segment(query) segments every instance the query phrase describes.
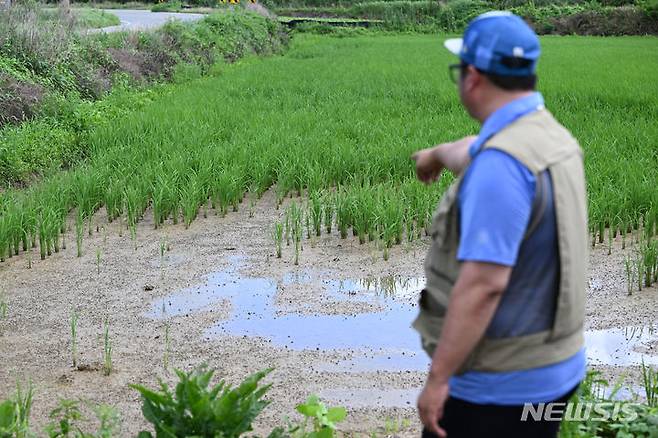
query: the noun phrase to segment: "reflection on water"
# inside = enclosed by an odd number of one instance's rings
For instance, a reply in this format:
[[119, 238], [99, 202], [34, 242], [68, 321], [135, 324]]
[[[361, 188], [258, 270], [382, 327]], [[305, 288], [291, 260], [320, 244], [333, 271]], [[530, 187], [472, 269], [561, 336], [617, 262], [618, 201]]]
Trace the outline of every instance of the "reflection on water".
[[648, 326], [636, 326], [588, 331], [585, 336], [589, 364], [598, 364], [622, 366], [636, 365], [642, 363], [654, 365], [658, 364], [658, 357], [655, 350], [658, 346], [658, 325], [650, 325]]
[[[297, 350], [357, 350], [357, 354], [347, 361], [326, 365], [341, 371], [365, 371], [381, 369], [416, 370], [427, 370], [428, 359], [420, 347], [419, 339], [410, 326], [416, 312], [414, 308], [418, 292], [424, 284], [424, 279], [398, 277], [368, 278], [360, 280], [325, 280], [320, 282], [325, 295], [334, 302], [358, 302], [376, 304], [377, 311], [353, 314], [302, 314], [278, 308], [275, 301], [278, 285], [274, 280], [263, 278], [246, 278], [239, 275], [240, 259], [234, 257], [228, 270], [209, 275], [204, 283], [180, 291], [155, 302], [147, 315], [153, 318], [180, 316], [203, 310], [226, 300], [231, 302], [231, 314], [227, 320], [220, 321], [206, 330], [205, 337], [236, 335], [264, 338], [276, 345]], [[309, 272], [300, 271], [284, 274], [283, 285], [309, 285], [313, 278]], [[301, 309], [305, 303], [298, 303]]]
[[319, 396], [322, 400], [332, 405], [335, 404], [352, 408], [365, 408], [375, 406], [383, 408], [393, 408], [397, 407], [402, 408], [414, 407], [419, 394], [422, 388], [404, 389], [366, 389], [340, 388], [338, 389], [327, 389], [320, 391]]
[[[424, 279], [393, 276], [355, 280], [320, 280], [324, 294], [332, 301], [375, 304], [376, 311], [353, 314], [303, 314], [276, 306], [277, 282], [271, 279], [243, 277], [238, 273], [242, 258], [233, 257], [227, 270], [209, 275], [203, 284], [185, 289], [154, 302], [147, 316], [154, 318], [180, 316], [203, 310], [218, 303], [230, 302], [230, 318], [218, 322], [206, 330], [205, 337], [234, 335], [264, 338], [278, 346], [298, 350], [351, 350], [344, 361], [319, 365], [319, 369], [330, 372], [365, 372], [379, 370], [402, 371], [408, 370], [426, 371], [430, 361], [420, 347], [418, 335], [410, 326], [417, 312], [415, 305], [418, 292], [424, 285]], [[658, 325], [646, 327], [633, 327], [591, 331], [585, 333], [589, 363], [624, 366], [640, 364], [643, 358], [646, 364], [658, 365], [658, 358], [655, 353], [658, 336]], [[312, 286], [314, 275], [306, 271], [293, 271], [284, 275], [282, 285]], [[306, 304], [296, 303], [300, 309]]]

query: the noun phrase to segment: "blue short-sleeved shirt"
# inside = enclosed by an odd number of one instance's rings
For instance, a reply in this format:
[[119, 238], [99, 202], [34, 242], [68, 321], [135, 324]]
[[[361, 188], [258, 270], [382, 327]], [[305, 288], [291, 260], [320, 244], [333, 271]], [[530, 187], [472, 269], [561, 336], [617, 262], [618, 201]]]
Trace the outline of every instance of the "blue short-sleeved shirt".
[[[487, 149], [474, 156], [462, 182], [459, 193], [460, 223], [460, 244], [457, 257], [461, 261], [473, 261], [493, 263], [508, 266], [515, 266], [531, 214], [536, 182], [533, 174], [515, 158], [499, 150]], [[585, 349], [561, 362], [542, 367], [518, 371], [493, 373], [485, 372], [470, 372], [451, 378], [450, 395], [474, 403], [508, 405], [516, 405], [528, 402], [546, 402], [559, 398], [579, 383], [584, 377], [586, 369]]]

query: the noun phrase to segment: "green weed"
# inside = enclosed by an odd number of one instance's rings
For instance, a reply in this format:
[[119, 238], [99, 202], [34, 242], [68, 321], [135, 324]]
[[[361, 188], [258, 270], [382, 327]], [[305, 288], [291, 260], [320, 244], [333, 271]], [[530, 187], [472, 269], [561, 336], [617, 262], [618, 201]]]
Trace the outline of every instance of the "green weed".
[[[234, 438], [252, 430], [251, 424], [256, 417], [269, 403], [262, 398], [269, 389], [270, 385], [260, 386], [260, 381], [272, 371], [270, 369], [253, 374], [247, 378], [238, 386], [234, 388], [223, 380], [213, 386], [209, 386], [214, 372], [200, 369], [187, 373], [175, 369], [179, 380], [173, 392], [166, 383], [160, 381], [160, 391], [155, 391], [140, 385], [129, 385], [141, 394], [143, 405], [142, 411], [147, 421], [152, 424], [158, 437], [169, 436], [215, 436], [218, 431], [222, 431], [222, 437]], [[153, 436], [150, 431], [142, 431], [139, 436], [143, 438]]]

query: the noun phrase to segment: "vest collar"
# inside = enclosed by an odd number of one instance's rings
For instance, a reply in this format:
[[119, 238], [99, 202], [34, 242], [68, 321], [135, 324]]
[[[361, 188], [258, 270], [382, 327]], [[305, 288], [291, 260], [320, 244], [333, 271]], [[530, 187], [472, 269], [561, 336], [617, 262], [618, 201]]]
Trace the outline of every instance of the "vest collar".
[[544, 108], [544, 99], [540, 92], [535, 92], [527, 96], [515, 100], [503, 106], [490, 115], [485, 121], [476, 140], [470, 145], [469, 152], [472, 158], [479, 152], [486, 141], [519, 118], [532, 112], [540, 110]]

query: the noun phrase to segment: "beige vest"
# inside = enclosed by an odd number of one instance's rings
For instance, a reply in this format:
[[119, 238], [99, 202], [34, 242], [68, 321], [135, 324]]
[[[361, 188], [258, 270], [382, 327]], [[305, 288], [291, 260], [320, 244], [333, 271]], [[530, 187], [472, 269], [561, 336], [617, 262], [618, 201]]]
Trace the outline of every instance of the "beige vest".
[[[587, 204], [582, 152], [577, 142], [564, 127], [559, 124], [547, 110], [539, 110], [516, 120], [485, 143], [483, 148], [496, 148], [513, 156], [528, 168], [536, 177], [547, 168], [552, 179], [560, 261], [560, 279], [555, 318], [552, 329], [524, 336], [504, 338], [482, 338], [460, 369], [459, 373], [472, 370], [494, 372], [518, 370], [548, 365], [564, 360], [575, 354], [583, 345], [584, 306], [588, 252], [587, 237]], [[426, 288], [421, 295], [420, 312], [412, 326], [420, 333], [424, 350], [432, 357], [439, 339], [452, 288], [460, 272], [460, 264], [456, 258], [459, 242], [459, 225], [457, 196], [463, 173], [444, 194], [435, 213], [430, 231], [433, 239], [425, 260]]]

